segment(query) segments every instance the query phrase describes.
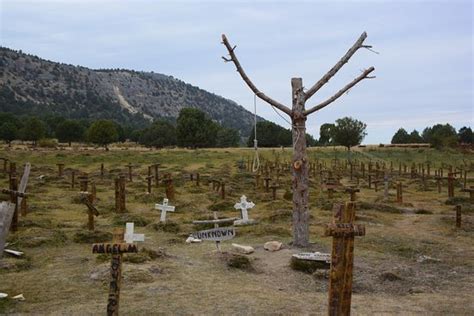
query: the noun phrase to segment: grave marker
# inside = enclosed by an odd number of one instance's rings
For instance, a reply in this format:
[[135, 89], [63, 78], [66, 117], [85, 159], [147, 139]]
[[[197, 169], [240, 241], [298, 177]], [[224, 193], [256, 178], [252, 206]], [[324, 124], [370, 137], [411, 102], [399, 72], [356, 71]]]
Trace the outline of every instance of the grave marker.
[[88, 230], [93, 231], [94, 229], [94, 216], [98, 216], [99, 214], [98, 210], [97, 210], [93, 204], [92, 195], [91, 193], [85, 192], [81, 192], [80, 194], [81, 198], [81, 202], [85, 204], [87, 206], [88, 210], [88, 225], [87, 223]]
[[240, 209], [241, 213], [242, 219], [236, 220], [233, 225], [242, 225], [251, 224], [255, 222], [254, 220], [249, 219], [248, 214], [248, 209], [252, 208], [256, 205], [252, 202], [247, 201], [247, 197], [244, 195], [240, 197], [240, 202], [235, 204], [234, 207], [236, 209]]
[[125, 194], [126, 196], [125, 185], [125, 177], [122, 175], [115, 179], [115, 209], [116, 213], [122, 213], [126, 211], [126, 201]]
[[10, 225], [12, 221], [15, 210], [15, 205], [9, 202], [1, 202], [0, 205], [0, 258], [2, 257], [6, 241], [7, 236], [9, 231]]
[[344, 205], [335, 205], [334, 210], [335, 211], [333, 223], [327, 225], [325, 231], [325, 236], [333, 236], [331, 260], [331, 266], [329, 288], [329, 315], [350, 315], [352, 287], [353, 254], [354, 248], [354, 236], [365, 236], [365, 226], [352, 224], [355, 218], [355, 202], [349, 202]]
[[58, 168], [58, 177], [62, 177], [63, 176], [64, 164], [65, 163], [59, 163], [57, 164]]
[[160, 222], [166, 222], [166, 216], [167, 212], [174, 212], [175, 210], [175, 206], [168, 205], [169, 201], [166, 197], [163, 201], [163, 204], [155, 204], [155, 209], [160, 210], [161, 210]]
[[224, 227], [220, 228], [218, 223], [227, 223], [234, 222], [237, 218], [228, 218], [218, 219], [216, 210], [213, 213], [214, 220], [203, 220], [193, 221], [193, 224], [209, 224], [214, 223], [214, 229], [205, 230], [196, 232], [191, 235], [194, 239], [195, 238], [202, 240], [210, 240], [215, 241], [217, 250], [221, 252], [220, 246], [220, 242], [226, 240], [232, 239], [235, 235], [235, 229], [232, 227]]
[[119, 305], [121, 285], [122, 259], [122, 253], [138, 253], [138, 247], [132, 243], [124, 243], [124, 232], [123, 228], [117, 228], [114, 230], [112, 243], [103, 243], [93, 244], [92, 251], [95, 254], [111, 254], [111, 278], [109, 287], [109, 291], [107, 309], [107, 315], [118, 315], [119, 311]]

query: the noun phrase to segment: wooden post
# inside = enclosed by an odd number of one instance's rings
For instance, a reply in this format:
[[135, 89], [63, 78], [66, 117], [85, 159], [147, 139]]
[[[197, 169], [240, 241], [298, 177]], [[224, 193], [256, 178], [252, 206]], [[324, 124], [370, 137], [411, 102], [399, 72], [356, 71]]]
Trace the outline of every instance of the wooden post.
[[126, 208], [126, 199], [125, 194], [126, 196], [125, 185], [125, 177], [121, 174], [119, 177], [115, 179], [115, 212], [117, 213], [121, 213], [125, 212]]
[[355, 202], [349, 202], [344, 205], [335, 205], [334, 209], [335, 211], [333, 223], [327, 225], [325, 232], [325, 236], [333, 236], [331, 260], [331, 266], [329, 286], [329, 303], [328, 314], [332, 316], [341, 315], [350, 315], [352, 288], [353, 261], [354, 245], [354, 236], [365, 236], [365, 226], [352, 224], [355, 218]]
[[[15, 204], [15, 208], [10, 228], [11, 233], [12, 232], [16, 232], [18, 229], [18, 193], [17, 195], [18, 187], [18, 183], [15, 172], [14, 174], [10, 174], [10, 199], [11, 203]], [[13, 163], [10, 163], [10, 167], [11, 165]]]
[[278, 187], [276, 184], [272, 184], [270, 187], [272, 190], [272, 199], [275, 200], [276, 200], [276, 191]]
[[96, 186], [95, 181], [92, 181], [91, 184], [91, 190], [90, 199], [91, 203], [95, 203], [97, 194]]
[[269, 192], [269, 183], [271, 179], [270, 177], [266, 177], [264, 178], [265, 184], [265, 192]]
[[449, 172], [448, 175], [448, 198], [453, 198], [454, 196], [454, 176], [452, 172]]
[[460, 205], [456, 205], [455, 209], [456, 213], [456, 227], [459, 228], [461, 227], [462, 217], [461, 219], [462, 214], [461, 216], [461, 210], [462, 206]]
[[84, 175], [80, 177], [80, 190], [83, 192], [88, 192], [88, 176], [86, 175]]
[[160, 164], [158, 163], [157, 163], [153, 165], [154, 169], [155, 186], [158, 187], [159, 185], [160, 178], [159, 175], [159, 168]]
[[223, 199], [227, 198], [226, 197], [225, 182], [221, 181], [221, 198]]
[[173, 180], [170, 174], [164, 180], [166, 187], [165, 191], [166, 195], [166, 197], [170, 200], [174, 200], [175, 195], [173, 183]]
[[403, 203], [403, 197], [402, 184], [403, 183], [399, 182], [397, 184], [397, 203]]
[[128, 165], [128, 177], [130, 182], [132, 182], [133, 181], [132, 176], [132, 165], [130, 162]]
[[59, 163], [57, 164], [58, 168], [58, 177], [62, 177], [63, 175], [64, 163]]
[[150, 194], [152, 193], [152, 180], [154, 177], [152, 175], [148, 175], [150, 176], [147, 176], [147, 193]]
[[74, 169], [71, 173], [71, 188], [74, 188], [75, 186], [75, 173]]
[[196, 173], [196, 186], [200, 186], [200, 174], [198, 173]]
[[103, 181], [104, 173], [104, 165], [105, 164], [101, 163], [100, 170], [100, 176]]

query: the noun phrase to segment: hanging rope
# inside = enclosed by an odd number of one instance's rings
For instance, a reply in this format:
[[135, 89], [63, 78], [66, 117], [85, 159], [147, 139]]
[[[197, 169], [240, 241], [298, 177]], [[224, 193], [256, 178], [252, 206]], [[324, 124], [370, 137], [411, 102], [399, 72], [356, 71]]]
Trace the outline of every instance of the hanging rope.
[[252, 170], [254, 173], [257, 172], [260, 166], [260, 163], [258, 151], [257, 131], [257, 123], [256, 104], [256, 94], [254, 94], [254, 151], [255, 149], [254, 157], [252, 165]]

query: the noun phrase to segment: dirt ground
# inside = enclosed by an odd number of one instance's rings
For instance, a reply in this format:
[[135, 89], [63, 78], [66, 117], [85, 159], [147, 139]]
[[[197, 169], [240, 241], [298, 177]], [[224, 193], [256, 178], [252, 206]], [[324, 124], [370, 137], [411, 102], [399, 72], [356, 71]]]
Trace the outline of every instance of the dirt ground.
[[[332, 239], [323, 235], [324, 225], [331, 222], [331, 204], [348, 200], [348, 195], [339, 191], [330, 201], [320, 187], [318, 178], [312, 180], [310, 195], [310, 226], [311, 246], [307, 249], [291, 248], [291, 201], [284, 199], [290, 183], [289, 173], [281, 178], [276, 201], [262, 187], [255, 191], [253, 173], [238, 169], [239, 160], [247, 161], [251, 151], [245, 149], [185, 151], [181, 150], [143, 151], [117, 149], [107, 152], [92, 150], [85, 151], [25, 150], [2, 151], [2, 156], [17, 162], [18, 167], [27, 161], [32, 162], [32, 171], [27, 191], [30, 195], [28, 216], [19, 218], [19, 232], [8, 235], [9, 248], [25, 252], [23, 259], [5, 255], [0, 261], [0, 292], [8, 293], [10, 297], [23, 293], [25, 300], [0, 299], [0, 314], [73, 315], [92, 315], [105, 313], [110, 273], [110, 257], [92, 254], [90, 235], [85, 234], [87, 220], [86, 207], [78, 201], [79, 185], [70, 189], [70, 170], [86, 171], [97, 184], [97, 207], [100, 213], [93, 238], [108, 238], [114, 227], [122, 227], [127, 220], [135, 222], [136, 232], [146, 234], [145, 242], [138, 244], [142, 252], [124, 256], [120, 312], [125, 315], [172, 314], [184, 315], [231, 314], [273, 314], [292, 315], [327, 314], [327, 272], [321, 270], [311, 274], [293, 270], [289, 266], [291, 255], [303, 251], [330, 252]], [[474, 315], [474, 207], [458, 182], [455, 191], [458, 201], [447, 201], [446, 183], [438, 194], [435, 179], [430, 179], [426, 191], [417, 180], [403, 177], [405, 204], [395, 204], [395, 189], [391, 188], [388, 201], [382, 201], [383, 189], [376, 192], [362, 180], [356, 213], [356, 222], [366, 226], [366, 236], [356, 237], [352, 310], [353, 315], [413, 315]], [[219, 217], [236, 217], [239, 213], [232, 207], [243, 193], [257, 206], [248, 212], [259, 224], [237, 228], [237, 238], [221, 243], [224, 253], [232, 253], [232, 243], [252, 246], [256, 251], [248, 256], [252, 265], [246, 269], [232, 268], [227, 265], [226, 256], [217, 252], [213, 241], [190, 245], [184, 242], [189, 234], [199, 229], [192, 224], [192, 220], [209, 218], [214, 210], [219, 210]], [[161, 162], [160, 171], [173, 174], [177, 198], [170, 203], [176, 206], [176, 212], [168, 214], [170, 224], [165, 227], [158, 225], [159, 213], [153, 206], [164, 198], [164, 186], [154, 187], [151, 195], [145, 194], [148, 164]], [[440, 153], [406, 149], [402, 152], [372, 151], [353, 158], [389, 161], [423, 162], [430, 156], [433, 165], [442, 163], [438, 157], [445, 157], [445, 162], [457, 165], [474, 162], [473, 154]], [[127, 183], [127, 213], [123, 215], [113, 213], [114, 195], [113, 180], [131, 161], [134, 166], [134, 180]], [[224, 201], [206, 184], [208, 176], [225, 180], [228, 195]], [[261, 155], [269, 161], [289, 159], [289, 151], [279, 154], [278, 150], [267, 149]], [[263, 250], [263, 243], [273, 240], [284, 242], [284, 248], [276, 253]], [[463, 204], [463, 223], [461, 228], [455, 228], [454, 204]], [[315, 151], [309, 155], [330, 163], [333, 152]], [[186, 174], [199, 171], [202, 179], [201, 187], [189, 181]], [[58, 177], [56, 164], [65, 162], [65, 176]], [[104, 163], [107, 171], [105, 178], [101, 180], [98, 173], [100, 163]], [[0, 175], [0, 186], [6, 187], [7, 175]], [[349, 183], [347, 175], [340, 182]], [[471, 173], [468, 184], [474, 182]]]

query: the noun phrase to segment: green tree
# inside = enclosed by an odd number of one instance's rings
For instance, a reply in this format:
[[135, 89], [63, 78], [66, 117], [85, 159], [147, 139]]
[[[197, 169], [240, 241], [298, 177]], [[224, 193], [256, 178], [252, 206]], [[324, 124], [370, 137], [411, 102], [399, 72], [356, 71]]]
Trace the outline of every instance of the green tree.
[[354, 119], [350, 117], [343, 117], [345, 118], [338, 119], [333, 130], [334, 142], [338, 145], [346, 146], [349, 151], [352, 146], [359, 145], [367, 134], [366, 129], [367, 125], [359, 120]]
[[8, 145], [9, 147], [11, 146], [11, 142], [16, 139], [18, 134], [18, 129], [13, 123], [7, 122], [0, 125], [0, 139], [5, 141]]
[[[291, 131], [280, 126], [272, 122], [266, 121], [257, 122], [257, 138], [259, 147], [269, 147], [292, 146], [292, 135]], [[248, 147], [254, 147], [254, 128], [252, 131], [248, 139], [247, 144]]]
[[416, 144], [417, 143], [421, 143], [423, 142], [423, 138], [422, 138], [419, 133], [415, 128], [409, 135], [409, 139], [408, 143]]
[[20, 137], [21, 135], [22, 140], [31, 141], [32, 141], [34, 146], [36, 146], [38, 140], [44, 137], [46, 132], [46, 127], [44, 123], [39, 119], [35, 117], [32, 117], [26, 120], [24, 125], [20, 132]]
[[176, 145], [177, 141], [176, 129], [174, 125], [167, 121], [159, 120], [154, 122], [151, 126], [141, 131], [139, 138], [139, 143], [145, 146], [150, 147], [162, 148], [163, 147]]
[[437, 124], [432, 127], [428, 127], [423, 130], [422, 137], [424, 141], [430, 143], [433, 147], [438, 148], [447, 147], [456, 145], [458, 140], [458, 136], [454, 127], [449, 124]]
[[463, 126], [465, 127], [460, 128], [458, 132], [458, 136], [459, 140], [460, 143], [469, 144], [473, 144], [474, 142], [474, 137], [472, 129], [469, 127]]
[[97, 145], [102, 146], [108, 151], [108, 144], [118, 141], [119, 136], [116, 123], [112, 121], [108, 120], [98, 120], [93, 123], [88, 129], [86, 133], [88, 141]]
[[183, 108], [180, 112], [177, 121], [177, 141], [179, 146], [195, 148], [210, 147], [215, 147], [216, 143], [216, 136], [219, 129], [219, 125], [213, 121], [203, 112], [197, 109], [191, 108]]
[[71, 147], [71, 142], [76, 141], [82, 141], [84, 138], [84, 129], [82, 125], [78, 121], [74, 120], [65, 120], [57, 125], [55, 133], [57, 138], [58, 138], [59, 142], [67, 142]]
[[335, 124], [327, 123], [323, 124], [322, 124], [320, 128], [320, 134], [319, 143], [321, 146], [325, 146], [330, 145], [333, 143], [333, 135]]
[[404, 128], [400, 128], [394, 135], [392, 138], [391, 143], [392, 144], [404, 144], [409, 143], [410, 137], [406, 130]]
[[218, 130], [217, 135], [216, 143], [217, 147], [223, 147], [221, 148], [230, 147], [238, 147], [240, 139], [239, 134], [239, 133], [236, 129], [223, 127]]

